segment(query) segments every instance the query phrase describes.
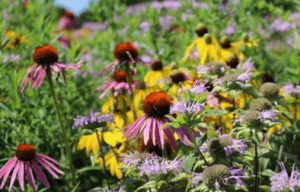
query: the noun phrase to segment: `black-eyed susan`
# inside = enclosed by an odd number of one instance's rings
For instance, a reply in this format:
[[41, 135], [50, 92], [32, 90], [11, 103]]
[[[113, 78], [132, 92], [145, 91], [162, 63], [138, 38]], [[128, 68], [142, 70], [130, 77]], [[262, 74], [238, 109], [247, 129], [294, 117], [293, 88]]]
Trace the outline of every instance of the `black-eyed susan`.
[[220, 42], [221, 50], [220, 54], [221, 53], [220, 61], [224, 62], [225, 63], [227, 59], [230, 55], [237, 55], [239, 59], [244, 60], [246, 59], [245, 55], [240, 51], [238, 46], [231, 42], [231, 39], [227, 36], [222, 36]]
[[210, 61], [214, 61], [219, 60], [219, 57], [220, 47], [215, 36], [209, 34], [206, 26], [202, 24], [199, 24], [196, 29], [195, 32], [197, 33], [198, 37], [192, 44], [187, 47], [183, 60], [186, 60], [188, 55], [192, 52], [192, 49], [196, 46], [197, 49], [200, 56], [199, 58], [200, 60], [200, 64], [203, 65], [204, 65], [208, 57]]
[[158, 83], [159, 78], [160, 79], [163, 79], [170, 75], [172, 71], [171, 67], [165, 66], [164, 68], [162, 62], [162, 61], [158, 59], [155, 59], [152, 64], [151, 67], [152, 70], [147, 73], [144, 78], [144, 81], [147, 83], [149, 83], [149, 86], [159, 85], [162, 90], [163, 86], [163, 82]]
[[[121, 170], [118, 167], [124, 164], [121, 159], [121, 158], [120, 154], [126, 152], [126, 150], [130, 149], [128, 145], [124, 142], [123, 143], [119, 143], [114, 147], [104, 156], [105, 162], [105, 166], [109, 166], [110, 168], [110, 172], [112, 176], [117, 176], [118, 179], [122, 179], [123, 174]], [[102, 157], [101, 159], [100, 157], [96, 159], [95, 163], [99, 163], [100, 168], [101, 167], [104, 167], [104, 163]]]
[[160, 86], [156, 85], [151, 86], [147, 86], [147, 84], [142, 80], [140, 80], [139, 83], [139, 85], [137, 89], [133, 91], [133, 99], [132, 103], [135, 108], [135, 109], [139, 109], [140, 104], [150, 93], [159, 91], [161, 89]]
[[117, 97], [112, 96], [107, 99], [104, 104], [103, 104], [101, 109], [103, 113], [109, 113], [111, 111], [118, 112], [123, 110], [123, 106], [127, 104], [125, 103], [130, 103], [129, 97], [128, 99], [125, 95], [121, 94], [120, 94], [116, 96]]
[[6, 49], [9, 49], [18, 48], [21, 43], [30, 43], [30, 40], [25, 37], [27, 36], [23, 35], [17, 35], [16, 32], [12, 31], [8, 31], [3, 35], [8, 38], [12, 38], [11, 42], [7, 43], [5, 46]]
[[183, 71], [177, 70], [173, 70], [169, 77], [170, 77], [172, 83], [173, 83], [171, 87], [168, 92], [168, 94], [175, 93], [177, 93], [179, 89], [186, 88], [186, 89], [190, 89], [192, 84], [192, 78], [188, 74]]
[[242, 40], [238, 42], [232, 43], [235, 47], [242, 46], [246, 46], [251, 48], [253, 46], [258, 47], [258, 44], [257, 43], [261, 40], [259, 39], [255, 39], [253, 36], [249, 38], [249, 35], [247, 33], [243, 33], [242, 38]]

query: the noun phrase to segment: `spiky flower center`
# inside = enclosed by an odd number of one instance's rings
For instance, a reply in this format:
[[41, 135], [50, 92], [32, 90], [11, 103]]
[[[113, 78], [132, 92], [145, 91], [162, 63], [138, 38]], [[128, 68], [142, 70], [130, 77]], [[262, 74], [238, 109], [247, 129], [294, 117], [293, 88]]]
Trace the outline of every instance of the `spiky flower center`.
[[161, 60], [157, 60], [151, 65], [151, 69], [154, 71], [161, 71], [163, 68], [162, 61]]
[[203, 24], [200, 24], [196, 27], [195, 32], [197, 33], [198, 37], [203, 37], [204, 35], [204, 34], [208, 33], [208, 31], [207, 27]]
[[268, 100], [264, 98], [257, 98], [259, 99], [252, 100], [252, 102], [250, 104], [249, 110], [256, 110], [261, 112], [265, 110], [270, 110], [272, 107], [272, 103]]
[[237, 74], [228, 74], [226, 75], [221, 79], [223, 83], [227, 83], [227, 85], [231, 85], [232, 83], [236, 82], [237, 79], [239, 75]]
[[72, 19], [74, 18], [74, 14], [70, 11], [65, 11], [63, 14], [64, 16]]
[[270, 82], [274, 83], [274, 79], [273, 79], [272, 75], [266, 72], [262, 75], [262, 84], [269, 82]]
[[138, 84], [139, 89], [145, 90], [147, 86], [146, 87], [146, 83], [142, 80], [140, 80]]
[[30, 161], [34, 160], [36, 153], [36, 149], [34, 145], [28, 144], [20, 144], [17, 149], [15, 154], [18, 159], [18, 160], [25, 161]]
[[145, 99], [143, 103], [143, 111], [149, 116], [154, 117], [163, 118], [165, 115], [170, 113], [170, 108], [172, 104], [172, 98], [167, 94], [163, 92], [152, 92], [154, 93], [150, 93]]
[[260, 87], [259, 91], [263, 96], [264, 97], [270, 99], [276, 99], [278, 97], [280, 89], [279, 90], [279, 86], [274, 83], [273, 83], [267, 82], [269, 83], [265, 83]]
[[238, 66], [239, 62], [240, 62], [238, 57], [236, 55], [232, 54], [231, 56], [230, 54], [226, 60], [226, 64], [232, 68], [236, 68]]
[[206, 65], [209, 67], [208, 73], [212, 74], [213, 75], [219, 75], [224, 74], [225, 70], [225, 66], [222, 62], [218, 61], [212, 61], [214, 62], [210, 62]]
[[248, 112], [243, 116], [242, 120], [243, 124], [249, 125], [252, 126], [259, 125], [261, 122], [259, 118], [258, 117], [262, 114], [258, 111], [253, 110]]
[[118, 71], [113, 77], [114, 80], [119, 83], [122, 82], [127, 82], [127, 74], [125, 70], [120, 70], [122, 71]]
[[206, 33], [203, 37], [205, 41], [206, 44], [211, 44], [212, 42], [212, 38], [210, 34]]
[[33, 61], [38, 64], [41, 65], [51, 64], [57, 62], [58, 60], [59, 59], [57, 50], [52, 46], [48, 44], [42, 46], [36, 47], [33, 57]]
[[127, 52], [129, 52], [134, 60], [136, 60], [138, 56], [138, 52], [136, 48], [131, 42], [127, 41], [128, 42], [122, 42], [116, 46], [114, 53], [115, 58], [116, 58], [121, 61], [130, 60], [129, 56]]
[[233, 144], [232, 140], [228, 137], [220, 137], [218, 138], [212, 138], [208, 143], [208, 149], [212, 157], [216, 157], [218, 158], [222, 157], [226, 157], [226, 153], [224, 149], [224, 147], [225, 147], [229, 146]]
[[224, 183], [224, 179], [230, 176], [231, 176], [231, 174], [227, 166], [219, 164], [217, 164], [210, 167], [208, 167], [204, 170], [202, 174], [204, 183], [206, 184], [213, 185], [216, 183], [214, 182]]
[[220, 44], [223, 49], [226, 49], [231, 47], [231, 41], [229, 37], [227, 36], [223, 36], [220, 41]]
[[183, 72], [177, 70], [173, 70], [171, 74], [170, 73], [170, 77], [173, 83], [179, 84], [180, 82], [184, 82], [186, 80]]

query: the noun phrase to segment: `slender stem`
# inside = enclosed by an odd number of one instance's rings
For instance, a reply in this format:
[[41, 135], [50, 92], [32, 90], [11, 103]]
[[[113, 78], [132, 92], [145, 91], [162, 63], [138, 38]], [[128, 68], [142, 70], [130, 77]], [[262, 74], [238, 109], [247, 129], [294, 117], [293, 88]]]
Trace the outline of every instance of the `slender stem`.
[[122, 96], [124, 95], [125, 98], [125, 92], [123, 88], [123, 95], [121, 95], [121, 97], [123, 101], [123, 112], [124, 126], [125, 128], [127, 125], [127, 118], [126, 111], [127, 113], [126, 105], [126, 101]]
[[254, 140], [255, 148], [255, 192], [258, 192], [258, 147], [256, 142]]
[[[145, 174], [146, 181], [148, 182], [149, 181], [147, 176]], [[152, 192], [151, 189], [152, 188], [149, 188], [150, 192]]]
[[[109, 176], [106, 169], [106, 166], [104, 154], [101, 143], [99, 137], [98, 132], [96, 129], [96, 134], [98, 141], [101, 152], [101, 157], [103, 161], [104, 171], [106, 176], [106, 180], [108, 185], [109, 190], [110, 190], [110, 186], [108, 178]], [[103, 138], [103, 134], [101, 134], [102, 136], [102, 140]]]
[[[131, 94], [130, 93], [131, 101], [132, 103], [133, 101], [133, 95], [132, 84], [131, 73], [130, 69], [129, 64], [127, 61], [125, 65], [126, 71], [127, 79], [129, 87]], [[133, 104], [133, 108], [134, 120], [138, 119], [137, 118], [135, 107]]]
[[168, 156], [166, 144], [165, 142], [164, 147], [162, 150], [162, 152], [163, 158], [168, 159]]
[[[293, 138], [290, 149], [289, 148], [289, 153], [291, 153], [293, 149], [294, 144], [295, 144], [297, 134], [296, 136], [296, 132], [293, 133]], [[294, 122], [293, 122], [295, 129], [297, 125], [297, 111], [298, 113], [297, 107], [298, 107], [296, 103], [295, 109], [294, 118], [293, 116]], [[284, 163], [286, 163], [286, 162], [288, 158], [289, 157], [285, 156]]]
[[50, 88], [54, 102], [56, 109], [57, 113], [60, 123], [63, 135], [63, 139], [66, 146], [68, 156], [69, 160], [69, 164], [72, 175], [73, 185], [75, 186], [77, 182], [76, 179], [75, 175], [75, 171], [72, 159], [71, 150], [70, 146], [69, 145], [68, 138], [66, 132], [66, 130], [63, 124], [62, 118], [60, 112], [57, 100], [54, 88], [54, 83], [53, 85], [51, 70], [50, 65], [47, 65], [46, 72]]
[[195, 135], [193, 134], [191, 129], [189, 127], [189, 131], [192, 138], [192, 140], [195, 146], [196, 150], [199, 150], [201, 158], [202, 158], [207, 166], [209, 166], [209, 165], [204, 156], [200, 150], [200, 145], [199, 147], [195, 139]]

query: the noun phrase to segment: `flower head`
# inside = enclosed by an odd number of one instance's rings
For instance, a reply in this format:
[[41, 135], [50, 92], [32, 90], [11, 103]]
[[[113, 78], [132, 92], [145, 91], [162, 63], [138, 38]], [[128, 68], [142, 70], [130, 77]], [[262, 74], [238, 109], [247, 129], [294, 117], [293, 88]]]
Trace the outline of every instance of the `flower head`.
[[294, 191], [298, 191], [300, 188], [300, 172], [297, 167], [296, 168], [294, 163], [293, 168], [293, 169], [290, 177], [289, 177], [284, 165], [282, 162], [278, 162], [281, 168], [282, 172], [278, 173], [273, 172], [274, 175], [270, 178], [271, 182], [271, 191], [273, 192], [284, 191], [287, 189], [288, 189], [294, 192]]
[[280, 89], [279, 91], [279, 86], [274, 83], [267, 82], [269, 83], [265, 83], [260, 87], [259, 91], [263, 96], [264, 97], [268, 99], [276, 99], [278, 97], [279, 93]]
[[232, 54], [228, 56], [226, 60], [227, 67], [228, 66], [230, 66], [230, 68], [237, 68], [237, 67], [240, 63], [240, 59], [234, 54]]
[[60, 28], [70, 30], [70, 29], [74, 29], [76, 24], [76, 20], [74, 16], [73, 12], [69, 11], [65, 11], [63, 14], [63, 17], [60, 19], [59, 24]]
[[226, 69], [226, 66], [224, 65], [225, 64], [219, 61], [212, 61], [214, 62], [209, 62], [207, 65], [207, 67], [209, 67], [208, 71], [207, 71], [209, 74], [221, 76], [225, 73]]
[[130, 53], [131, 57], [135, 60], [136, 60], [138, 56], [138, 52], [136, 47], [129, 41], [125, 42], [122, 42], [117, 45], [114, 51], [114, 54], [115, 58], [121, 61], [128, 60], [126, 61], [130, 60], [129, 54], [127, 53]]
[[261, 117], [261, 113], [258, 111], [252, 110], [254, 111], [248, 111], [242, 118], [243, 125], [244, 124], [248, 125], [253, 126], [260, 124], [263, 120]]
[[205, 103], [201, 103], [197, 102], [191, 103], [190, 98], [184, 100], [182, 100], [178, 102], [170, 108], [170, 112], [171, 114], [176, 113], [182, 114], [185, 113], [190, 114], [198, 112], [201, 110], [204, 110]]
[[[40, 167], [41, 165], [52, 175], [57, 179], [59, 178], [53, 170], [63, 175], [65, 174], [51, 163], [54, 163], [61, 166], [63, 166], [55, 160], [47, 156], [37, 153], [36, 154], [36, 149], [34, 145], [28, 144], [20, 144], [16, 151], [15, 157], [8, 161], [0, 170], [0, 180], [3, 176], [3, 180], [1, 184], [0, 189], [4, 189], [3, 188], [9, 176], [10, 172], [14, 169], [11, 180], [9, 188], [9, 192], [12, 190], [13, 185], [16, 178], [17, 174], [22, 191], [24, 191], [25, 187], [24, 182], [24, 168], [25, 166], [27, 180], [32, 188], [35, 192], [37, 191], [32, 170], [32, 167], [37, 176], [47, 188], [50, 188], [50, 185], [43, 171]], [[37, 162], [40, 164], [38, 166]]]
[[62, 75], [66, 84], [67, 84], [65, 72], [66, 69], [70, 69], [77, 70], [83, 65], [80, 63], [73, 65], [69, 65], [58, 62], [59, 57], [57, 51], [53, 46], [49, 45], [42, 45], [44, 46], [39, 46], [36, 48], [33, 56], [33, 60], [36, 64], [31, 67], [28, 71], [20, 86], [21, 93], [23, 93], [25, 89], [28, 82], [32, 80], [31, 87], [29, 88], [39, 87], [41, 84], [46, 75], [46, 71], [47, 67], [49, 67], [59, 74], [60, 71]]
[[[127, 72], [124, 70], [120, 70], [122, 71], [118, 71], [112, 78], [113, 78], [113, 81], [109, 81], [105, 84], [97, 88], [96, 89], [96, 90], [100, 90], [106, 88], [106, 90], [100, 95], [99, 99], [101, 99], [112, 89], [114, 89], [114, 96], [116, 96], [118, 95], [120, 90], [123, 89], [129, 94], [131, 94], [131, 91], [129, 85], [127, 81]], [[134, 88], [138, 88], [138, 81], [133, 81], [132, 86]]]
[[108, 114], [108, 115], [95, 112], [89, 112], [89, 114], [85, 117], [80, 115], [77, 119], [74, 119], [73, 129], [76, 128], [77, 128], [83, 125], [88, 125], [96, 123], [98, 125], [104, 122], [104, 123], [111, 122], [115, 123], [114, 116], [112, 114]]
[[[164, 123], [168, 123], [171, 121], [163, 116], [170, 114], [170, 110], [172, 103], [172, 98], [167, 94], [163, 92], [153, 92], [148, 95], [145, 99], [143, 105], [143, 111], [146, 113], [142, 116], [132, 124], [124, 128], [126, 130], [123, 137], [127, 137], [129, 140], [136, 137], [135, 142], [143, 133], [144, 143], [146, 146], [151, 136], [151, 138], [154, 146], [158, 145], [162, 150], [164, 147], [164, 142], [165, 144], [164, 135], [165, 135], [172, 147], [176, 150], [178, 150], [178, 146], [175, 139], [173, 132], [170, 126], [165, 127], [162, 131], [162, 127]], [[184, 144], [188, 146], [188, 140], [192, 141], [191, 140], [191, 136], [187, 127], [185, 125], [184, 127], [175, 129], [175, 131]]]
[[244, 172], [246, 168], [234, 169], [234, 165], [233, 167], [228, 167], [224, 165], [220, 164], [217, 164], [206, 168], [201, 174], [191, 172], [191, 173], [194, 177], [190, 180], [192, 180], [192, 187], [194, 187], [194, 183], [198, 181], [199, 180], [203, 180], [204, 184], [205, 184], [218, 190], [223, 186], [226, 185], [230, 185], [229, 181], [234, 178], [237, 182], [237, 187], [241, 187], [246, 184], [242, 181], [242, 178], [246, 178], [249, 177], [245, 175]]
[[266, 110], [270, 110], [272, 107], [272, 103], [268, 100], [264, 98], [257, 98], [259, 99], [255, 99], [251, 101], [250, 105], [249, 110], [254, 110], [262, 112], [262, 111]]
[[290, 80], [289, 83], [284, 86], [283, 85], [285, 96], [292, 94], [290, 95], [300, 95], [300, 87], [297, 83], [296, 89], [291, 82]]

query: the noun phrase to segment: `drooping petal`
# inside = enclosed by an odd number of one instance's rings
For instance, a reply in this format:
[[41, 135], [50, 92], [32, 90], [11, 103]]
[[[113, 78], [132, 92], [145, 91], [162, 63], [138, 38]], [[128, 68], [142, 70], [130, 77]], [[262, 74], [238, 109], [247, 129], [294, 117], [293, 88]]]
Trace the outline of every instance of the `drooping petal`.
[[51, 163], [45, 159], [41, 158], [43, 157], [38, 156], [35, 158], [39, 158], [39, 160], [46, 164], [58, 173], [63, 174], [61, 175], [65, 175], [65, 173], [60, 170]]
[[60, 166], [61, 166], [63, 165], [59, 163], [55, 160], [54, 159], [42, 154], [37, 154], [36, 156], [42, 157]]
[[40, 159], [40, 158], [35, 159], [46, 169], [49, 173], [57, 179], [59, 179], [59, 178], [56, 174], [46, 163], [41, 160]]
[[163, 125], [163, 122], [159, 119], [158, 118], [156, 125], [156, 127], [152, 127], [156, 130], [157, 142], [159, 146], [161, 150], [162, 149], [164, 148], [164, 134], [162, 129], [161, 129]]
[[5, 172], [0, 188], [0, 189], [4, 189], [3, 188], [8, 178], [11, 171], [17, 162], [17, 158], [15, 156], [12, 160], [7, 163], [8, 164], [3, 171]]
[[50, 189], [50, 185], [43, 171], [35, 161], [32, 161], [32, 165], [35, 172], [37, 176], [44, 185], [49, 189]]
[[25, 164], [26, 176], [29, 183], [32, 188], [35, 192], [37, 192], [36, 186], [35, 184], [33, 175], [30, 163], [28, 160]]
[[10, 184], [9, 188], [9, 192], [10, 192], [12, 188], [16, 178], [17, 173], [19, 170], [19, 160], [17, 160], [15, 168], [12, 175]]
[[19, 162], [19, 166], [18, 177], [20, 186], [23, 191], [24, 191], [25, 186], [24, 181], [24, 162], [22, 161]]
[[155, 145], [156, 147], [156, 138], [155, 135], [156, 137], [155, 132], [156, 129], [155, 128], [157, 123], [157, 119], [154, 117], [152, 120], [152, 124], [150, 132], [154, 147]]
[[149, 118], [145, 121], [144, 126], [145, 126], [144, 133], [144, 145], [147, 145], [149, 138], [150, 130], [152, 123], [152, 118]]
[[170, 126], [167, 126], [164, 130], [164, 132], [168, 139], [171, 145], [176, 151], [178, 150], [178, 146], [175, 139], [173, 132]]
[[25, 89], [28, 82], [28, 81], [32, 80], [32, 77], [33, 73], [37, 66], [37, 64], [36, 64], [32, 66], [28, 71], [26, 75], [22, 81], [20, 85], [20, 89], [21, 93], [23, 93]]

